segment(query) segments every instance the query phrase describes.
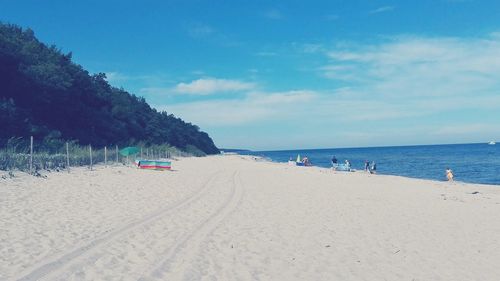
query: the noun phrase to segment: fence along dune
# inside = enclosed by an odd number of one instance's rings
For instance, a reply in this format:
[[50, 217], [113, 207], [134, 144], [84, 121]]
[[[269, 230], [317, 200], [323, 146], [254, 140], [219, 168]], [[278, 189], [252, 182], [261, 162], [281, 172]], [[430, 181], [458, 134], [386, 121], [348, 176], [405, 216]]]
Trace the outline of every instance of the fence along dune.
[[[58, 148], [44, 146], [42, 142], [30, 137], [29, 141], [21, 138], [12, 138], [5, 148], [0, 150], [0, 170], [10, 171], [15, 170], [36, 174], [40, 171], [44, 170], [55, 171], [69, 171], [70, 167], [87, 166], [91, 169], [93, 165], [100, 164], [126, 164], [126, 158], [120, 155], [118, 145], [105, 146], [101, 148], [96, 148], [91, 145], [84, 146], [76, 144], [75, 142], [65, 142]], [[154, 159], [158, 159], [192, 155], [194, 154], [184, 152], [174, 147], [167, 145], [156, 145], [147, 147], [140, 147], [140, 153], [135, 154], [137, 158]], [[129, 161], [134, 159], [130, 158]]]

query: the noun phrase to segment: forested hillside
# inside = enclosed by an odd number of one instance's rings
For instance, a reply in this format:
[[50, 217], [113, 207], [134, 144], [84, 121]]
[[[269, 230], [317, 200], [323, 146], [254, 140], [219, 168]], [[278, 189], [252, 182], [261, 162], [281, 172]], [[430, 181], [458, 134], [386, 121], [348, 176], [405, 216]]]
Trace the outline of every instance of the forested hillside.
[[74, 140], [83, 145], [92, 144], [96, 146], [113, 145], [111, 144], [126, 145], [141, 142], [147, 144], [169, 144], [182, 149], [195, 147], [208, 154], [219, 153], [210, 136], [195, 126], [165, 112], [159, 112], [149, 106], [143, 98], [132, 95], [124, 90], [109, 86], [105, 74], [90, 74], [79, 65], [72, 62], [71, 53], [64, 54], [54, 46], [47, 46], [37, 40], [32, 30], [0, 23], [0, 146], [4, 146], [10, 137], [26, 137], [32, 135], [37, 139]]

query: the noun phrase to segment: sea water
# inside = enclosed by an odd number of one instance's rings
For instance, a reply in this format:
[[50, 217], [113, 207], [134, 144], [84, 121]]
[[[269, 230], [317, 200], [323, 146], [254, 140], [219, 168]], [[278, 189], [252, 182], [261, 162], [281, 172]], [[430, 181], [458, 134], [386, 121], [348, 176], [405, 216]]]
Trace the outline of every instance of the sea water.
[[449, 167], [454, 172], [455, 180], [464, 182], [500, 185], [500, 145], [489, 145], [485, 143], [483, 144], [424, 145], [414, 146], [356, 148], [321, 149], [274, 151], [265, 151], [249, 152], [248, 154], [264, 157], [276, 162], [286, 162], [291, 158], [295, 160], [298, 154], [302, 157], [307, 156], [313, 165], [327, 168], [332, 166], [331, 161], [332, 156], [336, 157], [340, 163], [349, 160], [353, 169], [364, 170], [365, 160], [377, 162], [377, 173], [435, 180], [445, 180], [445, 169]]

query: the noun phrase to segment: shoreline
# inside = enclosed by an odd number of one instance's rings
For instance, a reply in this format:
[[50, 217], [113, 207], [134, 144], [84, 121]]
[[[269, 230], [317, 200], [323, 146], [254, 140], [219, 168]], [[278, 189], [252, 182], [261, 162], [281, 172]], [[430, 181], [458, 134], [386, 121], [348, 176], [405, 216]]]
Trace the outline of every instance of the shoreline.
[[[443, 175], [443, 180], [439, 180], [427, 178], [422, 178], [391, 174], [386, 174], [378, 172], [370, 175], [376, 176], [391, 177], [409, 179], [427, 181], [441, 183], [470, 185], [474, 185], [490, 187], [500, 187], [500, 184], [477, 183], [454, 180], [450, 182], [444, 179]], [[214, 155], [202, 156], [205, 157], [217, 157], [238, 156], [244, 158], [253, 158], [247, 160], [252, 160], [256, 162], [264, 162], [272, 164], [277, 164], [289, 167], [295, 167], [287, 165], [287, 162], [281, 162], [275, 161], [268, 157], [234, 153], [223, 155]], [[0, 170], [0, 182], [3, 180], [7, 180], [20, 177], [15, 174], [21, 174], [21, 177], [26, 177], [31, 176], [27, 172], [19, 170], [9, 170], [11, 171]], [[367, 174], [366, 171], [355, 169], [349, 172], [341, 171], [334, 171], [330, 168], [312, 165], [314, 166], [295, 166], [300, 169], [318, 169], [338, 173], [344, 173], [348, 174], [353, 173]], [[121, 164], [109, 164], [106, 166], [101, 163], [93, 165], [93, 169], [115, 167], [123, 167], [136, 168], [131, 164], [127, 165]], [[67, 170], [54, 171], [40, 170], [40, 176], [32, 176], [34, 177], [43, 178], [52, 174], [67, 173]], [[71, 168], [71, 170], [84, 170], [91, 171], [87, 166], [76, 166]], [[191, 158], [189, 157], [182, 157], [170, 159], [170, 161], [177, 161], [183, 158]], [[8, 174], [13, 173], [13, 177]]]
[[342, 164], [344, 159], [348, 159], [353, 169], [364, 170], [364, 165], [367, 160], [371, 163], [376, 162], [379, 169], [376, 171], [380, 174], [395, 175], [416, 178], [421, 178], [441, 181], [446, 179], [445, 171], [448, 167], [454, 172], [455, 180], [470, 183], [500, 185], [498, 170], [500, 166], [498, 147], [482, 144], [457, 144], [455, 145], [441, 145], [389, 147], [357, 148], [297, 150], [287, 151], [253, 152], [245, 154], [257, 155], [267, 157], [276, 161], [287, 162], [291, 156], [294, 160], [297, 155], [308, 156], [309, 160], [315, 165], [327, 168], [331, 167], [331, 159], [334, 154]]
[[[421, 178], [405, 176], [401, 175], [387, 174], [377, 172], [376, 174], [370, 174], [362, 170], [353, 169], [353, 170], [349, 172], [341, 171], [333, 171], [332, 168], [329, 168], [321, 166], [317, 166], [313, 165], [314, 166], [295, 166], [295, 167], [305, 169], [310, 168], [321, 169], [332, 172], [337, 173], [344, 173], [348, 174], [353, 173], [367, 174], [374, 176], [393, 177], [400, 178], [426, 181], [442, 183], [447, 183], [451, 185], [455, 184], [474, 185], [492, 187], [499, 187], [500, 189], [500, 184], [490, 184], [480, 183], [466, 182], [458, 180], [449, 181], [445, 180], [443, 175], [443, 180], [438, 180], [426, 178]], [[287, 165], [287, 162], [281, 162], [275, 161], [267, 157], [250, 155], [245, 155], [235, 154], [239, 156], [257, 158], [254, 160], [257, 162], [264, 162], [278, 164], [283, 165], [289, 167], [294, 167]], [[257, 161], [256, 159], [261, 159]]]
[[393, 176], [334, 172], [326, 168], [314, 167], [307, 169], [274, 162], [255, 161], [252, 156], [232, 155], [197, 158], [181, 158], [173, 163], [173, 171], [152, 171], [123, 166], [72, 169], [71, 173], [52, 173], [46, 178], [26, 176], [1, 181], [0, 194], [0, 280], [34, 279], [55, 280], [96, 280], [100, 279], [149, 280], [190, 280], [194, 279], [243, 280], [434, 280], [496, 280], [500, 273], [497, 263], [500, 258], [500, 221], [496, 218], [500, 210], [500, 188], [487, 185], [442, 182]]

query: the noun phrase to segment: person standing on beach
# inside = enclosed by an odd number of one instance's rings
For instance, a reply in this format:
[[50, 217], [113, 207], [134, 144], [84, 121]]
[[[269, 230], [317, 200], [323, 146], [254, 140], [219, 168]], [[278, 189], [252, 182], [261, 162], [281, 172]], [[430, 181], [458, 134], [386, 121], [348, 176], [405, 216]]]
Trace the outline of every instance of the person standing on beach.
[[372, 174], [376, 174], [376, 165], [375, 161], [372, 161], [370, 172]]
[[367, 160], [365, 160], [364, 170], [367, 172], [369, 171], [369, 161]]
[[453, 181], [453, 177], [454, 177], [453, 173], [451, 169], [447, 167], [445, 172], [446, 174], [447, 180], [449, 181]]
[[331, 161], [333, 166], [335, 166], [337, 163], [338, 162], [335, 156], [332, 156], [332, 157]]

